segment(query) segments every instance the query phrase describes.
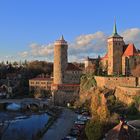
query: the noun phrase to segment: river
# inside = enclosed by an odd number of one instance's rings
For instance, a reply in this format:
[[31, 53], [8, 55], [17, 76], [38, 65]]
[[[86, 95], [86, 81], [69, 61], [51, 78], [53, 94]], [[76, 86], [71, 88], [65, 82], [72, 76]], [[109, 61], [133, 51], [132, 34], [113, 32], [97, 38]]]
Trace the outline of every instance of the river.
[[[10, 120], [4, 120], [5, 124], [5, 128], [3, 128], [3, 132], [1, 140], [30, 140], [36, 135], [38, 131], [42, 129], [48, 121], [50, 117], [47, 113], [35, 113], [33, 114], [25, 114], [27, 115], [20, 114], [22, 115], [18, 114], [17, 116], [13, 117], [13, 114], [10, 115], [12, 116], [11, 118], [8, 114]], [[2, 115], [6, 117], [7, 115], [7, 113], [1, 112], [0, 115]]]

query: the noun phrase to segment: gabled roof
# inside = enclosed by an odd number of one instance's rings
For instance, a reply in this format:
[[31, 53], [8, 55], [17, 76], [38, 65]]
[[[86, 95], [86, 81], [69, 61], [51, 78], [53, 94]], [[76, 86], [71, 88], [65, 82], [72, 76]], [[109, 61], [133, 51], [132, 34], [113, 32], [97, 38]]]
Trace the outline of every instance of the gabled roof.
[[82, 71], [79, 67], [71, 63], [68, 63], [68, 65], [66, 69], [66, 71]]
[[122, 126], [122, 123], [120, 123], [117, 125], [107, 133], [106, 140], [114, 140], [118, 139]]
[[125, 50], [123, 56], [133, 56], [138, 54], [138, 53], [134, 45], [135, 44], [129, 44]]
[[105, 56], [104, 56], [100, 59], [102, 60], [106, 58], [108, 58], [108, 54], [106, 52]]

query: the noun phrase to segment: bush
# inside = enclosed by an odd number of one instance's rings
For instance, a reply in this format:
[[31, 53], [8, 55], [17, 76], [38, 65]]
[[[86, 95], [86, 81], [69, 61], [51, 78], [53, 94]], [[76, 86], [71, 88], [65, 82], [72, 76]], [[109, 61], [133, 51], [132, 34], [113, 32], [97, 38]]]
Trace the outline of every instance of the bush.
[[140, 96], [135, 96], [134, 99], [135, 104], [137, 109], [140, 111]]
[[138, 112], [137, 108], [136, 108], [134, 103], [133, 103], [128, 107], [127, 114], [130, 115], [137, 115], [138, 113]]
[[102, 125], [100, 121], [98, 120], [93, 120], [89, 121], [86, 125], [85, 132], [88, 139], [89, 140], [100, 140], [102, 135], [101, 136], [102, 132]]
[[89, 73], [91, 74], [86, 74], [81, 77], [81, 81], [80, 86], [81, 90], [86, 91], [84, 90], [88, 90], [92, 87], [96, 87], [97, 85], [96, 81], [94, 77], [94, 74], [93, 74]]

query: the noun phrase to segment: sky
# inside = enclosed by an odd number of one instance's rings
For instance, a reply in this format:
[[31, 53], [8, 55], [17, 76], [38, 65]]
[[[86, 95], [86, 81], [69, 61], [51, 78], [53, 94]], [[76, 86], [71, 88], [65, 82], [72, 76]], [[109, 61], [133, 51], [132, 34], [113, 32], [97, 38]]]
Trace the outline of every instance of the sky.
[[139, 19], [140, 7], [139, 9], [140, 1], [138, 0], [75, 0], [0, 0], [0, 61], [7, 60], [11, 61], [20, 60], [40, 60], [53, 61], [53, 52], [54, 46], [53, 44], [55, 40], [59, 39], [62, 34], [69, 45], [69, 61], [81, 61], [88, 56], [92, 57], [96, 57], [99, 55], [104, 55], [106, 51], [106, 45], [107, 37], [111, 35], [113, 29], [114, 19], [116, 19], [117, 25], [118, 33], [123, 36], [126, 43], [130, 42], [135, 43], [135, 46], [140, 49], [140, 17]]

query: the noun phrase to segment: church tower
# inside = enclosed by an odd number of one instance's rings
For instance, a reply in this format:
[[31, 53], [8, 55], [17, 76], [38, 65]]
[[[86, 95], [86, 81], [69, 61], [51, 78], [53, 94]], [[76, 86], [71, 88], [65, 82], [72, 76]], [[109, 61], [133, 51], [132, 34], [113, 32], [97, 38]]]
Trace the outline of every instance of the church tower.
[[64, 82], [64, 73], [66, 69], [68, 62], [67, 56], [67, 52], [68, 46], [66, 40], [65, 42], [63, 35], [60, 40], [58, 40], [53, 44], [55, 45], [54, 48], [54, 68], [53, 72], [54, 74], [54, 78], [53, 83], [56, 84], [63, 84]]
[[109, 37], [107, 43], [108, 41], [108, 48], [107, 46], [108, 50], [108, 75], [117, 75], [122, 74], [122, 61], [123, 47], [125, 43], [124, 44], [123, 37], [119, 36], [121, 35], [118, 35], [117, 31], [116, 22], [115, 22], [113, 30], [113, 32], [112, 36]]

